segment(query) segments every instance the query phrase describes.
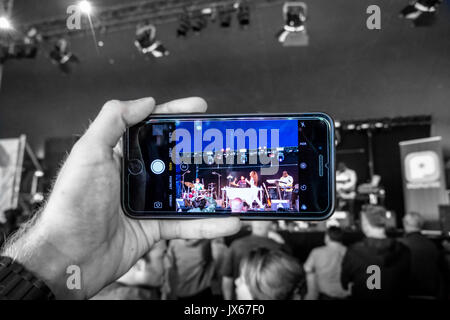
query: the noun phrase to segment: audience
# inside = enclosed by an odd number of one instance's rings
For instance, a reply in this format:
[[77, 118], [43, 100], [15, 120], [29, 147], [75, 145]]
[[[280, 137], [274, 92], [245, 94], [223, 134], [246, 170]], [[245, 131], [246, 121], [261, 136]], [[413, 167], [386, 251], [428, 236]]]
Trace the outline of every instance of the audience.
[[212, 279], [214, 275], [215, 268], [210, 240], [187, 240], [178, 239], [171, 240], [167, 251], [168, 271], [168, 288], [167, 297], [172, 299], [189, 300], [211, 300], [213, 296], [211, 289]]
[[[342, 264], [341, 281], [344, 289], [351, 289], [351, 299], [401, 299], [407, 297], [410, 266], [410, 253], [406, 246], [394, 239], [389, 239], [386, 235], [386, 210], [379, 206], [368, 205], [363, 207], [361, 214], [361, 224], [362, 230], [366, 238], [350, 247], [347, 251]], [[371, 273], [367, 271], [369, 266], [376, 266], [380, 268], [380, 276], [381, 288], [377, 290], [370, 289], [367, 283]]]
[[326, 232], [324, 241], [325, 245], [312, 250], [304, 266], [307, 276], [308, 290], [307, 299], [320, 299], [324, 300], [339, 299], [347, 298], [349, 292], [343, 289], [340, 280], [342, 262], [347, 249], [342, 243], [343, 231], [338, 227], [332, 226]]
[[240, 276], [235, 280], [236, 288], [236, 296], [238, 300], [298, 300], [303, 298], [306, 292], [306, 282], [305, 275], [301, 266], [296, 259], [281, 251], [262, 248], [251, 251], [248, 255], [244, 257], [240, 266]]
[[247, 236], [234, 240], [229, 249], [224, 259], [221, 271], [222, 271], [222, 285], [223, 297], [227, 300], [234, 298], [234, 281], [239, 275], [239, 270], [242, 259], [250, 253], [254, 249], [263, 247], [272, 250], [277, 250], [283, 247], [282, 245], [268, 238], [269, 233], [272, 223], [271, 221], [251, 221], [251, 234]]
[[442, 273], [439, 267], [443, 260], [437, 247], [433, 242], [421, 234], [424, 222], [423, 218], [418, 212], [411, 212], [403, 217], [403, 225], [405, 233], [404, 237], [400, 241], [408, 247], [411, 253], [411, 266], [409, 284], [409, 295], [416, 298], [423, 297], [437, 298], [439, 294], [439, 286]]
[[[424, 221], [420, 213], [410, 212], [403, 219], [405, 234], [398, 240], [388, 238], [386, 234], [386, 211], [383, 207], [369, 205], [363, 207], [361, 214], [361, 227], [366, 239], [351, 245], [348, 249], [343, 243], [343, 231], [338, 226], [331, 226], [325, 232], [324, 245], [312, 249], [304, 265], [288, 253], [290, 248], [285, 247], [283, 238], [272, 229], [273, 223], [269, 221], [250, 221], [243, 223], [251, 228], [251, 234], [245, 232], [234, 238], [228, 248], [222, 237], [212, 240], [171, 240], [166, 249], [166, 242], [160, 242], [121, 278], [100, 292], [94, 299], [173, 299], [193, 301], [212, 301], [222, 298], [244, 300], [295, 300], [299, 299], [320, 300], [365, 299], [443, 298], [443, 256], [437, 245], [421, 234]], [[367, 282], [372, 273], [367, 268], [373, 265], [379, 266], [381, 287], [378, 291], [368, 287]], [[231, 206], [234, 212], [242, 211], [245, 203], [240, 198], [232, 199]]]

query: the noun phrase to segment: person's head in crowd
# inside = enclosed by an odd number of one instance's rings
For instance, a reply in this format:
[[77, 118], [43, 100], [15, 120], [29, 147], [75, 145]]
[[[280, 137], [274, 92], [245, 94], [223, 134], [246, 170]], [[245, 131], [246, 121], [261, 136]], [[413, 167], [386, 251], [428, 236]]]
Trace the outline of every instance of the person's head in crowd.
[[295, 258], [279, 250], [274, 251], [264, 248], [260, 248], [253, 251], [242, 260], [240, 267], [240, 276], [235, 280], [236, 290], [236, 296], [238, 300], [295, 300], [302, 299], [306, 292], [306, 279], [302, 267]]
[[241, 181], [245, 181], [245, 177], [243, 176], [241, 176], [240, 179]]
[[343, 162], [339, 162], [337, 166], [337, 170], [338, 172], [342, 172], [346, 170], [347, 168], [346, 164]]
[[377, 238], [386, 238], [386, 222], [387, 224], [386, 215], [386, 210], [383, 206], [370, 205], [366, 205], [362, 207], [361, 216], [361, 224], [362, 230], [366, 237]]
[[198, 178], [196, 178], [195, 181], [195, 183], [200, 183], [200, 179]]
[[283, 177], [287, 177], [288, 176], [288, 172], [287, 171], [283, 171], [282, 175]]
[[343, 233], [341, 228], [336, 226], [332, 226], [328, 228], [325, 235], [325, 244], [336, 243], [341, 243], [342, 245], [343, 239]]
[[403, 226], [406, 233], [419, 232], [422, 230], [424, 224], [424, 220], [421, 214], [417, 212], [410, 212], [404, 216], [403, 221]]
[[266, 237], [267, 237], [272, 226], [272, 221], [264, 221], [260, 220], [262, 221], [252, 221], [251, 224], [252, 234], [257, 236]]
[[235, 198], [231, 200], [231, 211], [235, 213], [243, 212], [244, 210], [244, 203], [242, 199], [240, 198]]

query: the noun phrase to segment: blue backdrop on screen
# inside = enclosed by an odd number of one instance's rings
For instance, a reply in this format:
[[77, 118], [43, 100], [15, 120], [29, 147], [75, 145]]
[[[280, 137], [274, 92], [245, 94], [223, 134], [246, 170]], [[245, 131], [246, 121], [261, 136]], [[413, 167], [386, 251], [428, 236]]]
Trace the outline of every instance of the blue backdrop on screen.
[[[206, 120], [204, 121], [184, 121], [176, 122], [176, 129], [187, 129], [193, 138], [194, 136], [194, 130], [202, 130], [204, 132], [209, 129], [218, 129], [222, 134], [225, 140], [227, 129], [241, 129], [245, 131], [249, 129], [255, 129], [257, 132], [261, 129], [267, 129], [267, 148], [271, 148], [271, 135], [270, 133], [271, 129], [279, 129], [279, 147], [294, 147], [298, 146], [298, 120], [257, 120], [235, 121], [214, 121]], [[203, 149], [212, 142], [209, 141], [203, 141]], [[245, 147], [249, 149], [249, 142], [247, 138], [245, 142]], [[200, 152], [204, 150], [194, 150], [194, 152]], [[195, 146], [192, 142], [191, 147]], [[258, 142], [258, 148], [259, 146], [259, 140]]]

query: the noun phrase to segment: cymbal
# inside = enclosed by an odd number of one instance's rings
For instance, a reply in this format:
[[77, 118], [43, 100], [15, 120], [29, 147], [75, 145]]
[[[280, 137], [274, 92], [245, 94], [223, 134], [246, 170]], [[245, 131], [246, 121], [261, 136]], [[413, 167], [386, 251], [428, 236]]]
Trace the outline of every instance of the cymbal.
[[193, 188], [194, 186], [194, 184], [190, 182], [185, 182], [185, 185], [190, 188]]

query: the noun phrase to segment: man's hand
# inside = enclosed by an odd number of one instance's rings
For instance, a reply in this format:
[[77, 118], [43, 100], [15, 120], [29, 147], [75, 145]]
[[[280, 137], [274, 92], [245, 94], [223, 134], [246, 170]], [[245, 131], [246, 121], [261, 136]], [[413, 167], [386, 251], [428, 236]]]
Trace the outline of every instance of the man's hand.
[[[156, 107], [152, 97], [129, 102], [111, 101], [106, 103], [98, 116], [87, 131], [74, 146], [57, 179], [48, 202], [40, 216], [34, 221], [33, 225], [26, 228], [5, 249], [4, 254], [12, 257], [47, 283], [58, 298], [89, 298], [129, 270], [131, 266], [159, 240], [179, 238], [190, 239], [213, 238], [220, 237], [237, 232], [241, 226], [238, 218], [230, 218], [170, 221], [164, 220], [135, 220], [127, 218], [122, 212], [120, 204], [120, 186], [121, 154], [117, 145], [126, 128], [143, 120], [152, 113], [176, 113], [205, 112], [207, 107], [205, 100], [198, 98], [176, 100]], [[81, 269], [81, 290], [69, 290], [66, 285], [67, 277], [66, 270], [69, 265], [78, 265]]]

